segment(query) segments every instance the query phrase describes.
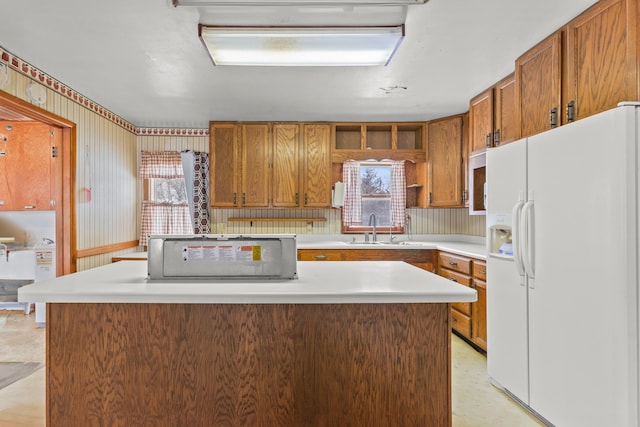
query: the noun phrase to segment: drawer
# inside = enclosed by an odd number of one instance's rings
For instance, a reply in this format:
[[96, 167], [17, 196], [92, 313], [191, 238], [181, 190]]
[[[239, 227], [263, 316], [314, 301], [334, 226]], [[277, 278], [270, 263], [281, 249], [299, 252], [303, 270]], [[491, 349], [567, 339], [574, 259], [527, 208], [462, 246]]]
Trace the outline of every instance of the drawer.
[[471, 303], [459, 302], [455, 302], [457, 303], [452, 303], [452, 308], [468, 316], [471, 316]]
[[464, 274], [471, 275], [471, 267], [472, 263], [470, 258], [460, 256], [444, 252], [439, 252], [438, 257], [438, 265], [445, 268], [459, 272]]
[[344, 252], [340, 250], [331, 250], [303, 249], [297, 249], [297, 257], [299, 261], [344, 261]]
[[486, 282], [486, 262], [484, 261], [478, 260], [474, 260], [473, 263], [473, 278], [478, 279]]
[[451, 312], [452, 328], [464, 336], [470, 338], [471, 336], [471, 318], [461, 313], [454, 309], [452, 309]]
[[471, 277], [467, 275], [459, 273], [455, 271], [449, 270], [445, 268], [439, 268], [438, 273], [439, 275], [452, 281], [466, 286], [470, 286], [471, 282]]

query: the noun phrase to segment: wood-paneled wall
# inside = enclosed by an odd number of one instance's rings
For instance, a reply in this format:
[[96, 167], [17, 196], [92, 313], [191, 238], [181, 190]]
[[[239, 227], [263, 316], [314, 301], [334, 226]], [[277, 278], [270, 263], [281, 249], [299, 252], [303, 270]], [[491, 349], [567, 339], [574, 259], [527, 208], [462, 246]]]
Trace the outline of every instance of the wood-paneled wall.
[[[291, 209], [276, 210], [272, 209], [211, 209], [212, 233], [242, 234], [255, 233], [314, 234], [341, 234], [341, 211], [336, 209], [315, 209], [311, 210]], [[411, 218], [409, 233], [414, 234], [459, 234], [477, 236], [485, 236], [486, 221], [484, 216], [470, 216], [467, 208], [457, 208], [427, 209], [413, 208], [406, 210]], [[326, 218], [328, 222], [318, 222], [311, 225], [303, 222], [255, 222], [251, 224], [244, 222], [227, 222], [228, 218], [233, 217], [270, 217], [268, 216], [285, 218], [308, 217]]]
[[[46, 89], [47, 99], [42, 108], [75, 123], [77, 127], [76, 142], [77, 165], [76, 170], [76, 194], [77, 246], [78, 250], [135, 240], [138, 228], [137, 177], [137, 150], [135, 134], [91, 110], [42, 85]], [[33, 80], [9, 67], [10, 81], [2, 90], [28, 102], [27, 87]], [[82, 270], [110, 262], [110, 255], [78, 259], [77, 269]], [[91, 200], [78, 192], [91, 187]]]

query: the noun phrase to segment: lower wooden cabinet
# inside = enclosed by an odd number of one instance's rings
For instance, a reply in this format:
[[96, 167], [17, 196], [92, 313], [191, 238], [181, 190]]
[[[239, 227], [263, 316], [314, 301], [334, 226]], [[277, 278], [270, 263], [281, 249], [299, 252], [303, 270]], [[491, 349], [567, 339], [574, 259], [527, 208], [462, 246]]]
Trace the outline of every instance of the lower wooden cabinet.
[[299, 261], [403, 261], [428, 271], [435, 272], [435, 264], [434, 260], [436, 251], [431, 249], [297, 249], [297, 256]]
[[453, 303], [451, 315], [452, 329], [459, 335], [479, 348], [485, 351], [487, 350], [486, 303], [486, 265], [485, 261], [440, 251], [438, 252], [437, 271], [439, 275], [462, 285], [473, 288], [477, 291], [478, 297], [477, 301], [473, 303]]

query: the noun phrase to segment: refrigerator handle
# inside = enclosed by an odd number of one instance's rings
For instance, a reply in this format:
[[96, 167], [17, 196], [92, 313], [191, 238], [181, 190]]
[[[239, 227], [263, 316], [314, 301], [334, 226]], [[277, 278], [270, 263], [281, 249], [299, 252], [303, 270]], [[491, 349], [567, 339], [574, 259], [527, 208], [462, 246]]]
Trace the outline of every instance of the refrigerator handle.
[[524, 238], [522, 247], [524, 248], [523, 259], [526, 273], [529, 277], [529, 284], [530, 288], [534, 289], [534, 282], [530, 279], [535, 279], [534, 250], [534, 203], [531, 199], [524, 205], [522, 212], [522, 223], [521, 232]]
[[512, 211], [512, 242], [514, 259], [518, 273], [521, 277], [520, 285], [524, 286], [524, 280], [525, 272], [522, 255], [520, 227], [521, 215], [524, 205], [524, 201], [519, 200], [514, 207]]

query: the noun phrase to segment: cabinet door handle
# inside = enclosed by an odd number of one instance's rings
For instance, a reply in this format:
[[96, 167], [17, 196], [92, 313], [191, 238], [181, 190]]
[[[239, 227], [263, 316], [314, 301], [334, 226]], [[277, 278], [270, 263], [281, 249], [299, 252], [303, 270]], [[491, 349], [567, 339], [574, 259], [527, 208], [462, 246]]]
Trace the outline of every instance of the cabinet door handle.
[[308, 195], [306, 192], [304, 195], [304, 204], [307, 205], [308, 203]]
[[245, 205], [246, 205], [246, 195], [243, 191], [242, 196], [242, 204]]
[[550, 127], [553, 128], [557, 127], [557, 108], [555, 107], [550, 110]]
[[489, 133], [486, 136], [486, 147], [489, 148], [491, 147], [492, 135], [493, 134]]
[[295, 194], [295, 204], [298, 205], [299, 203], [299, 194], [297, 191]]
[[325, 255], [315, 255], [314, 258], [317, 259], [321, 260], [326, 259], [329, 257]]
[[449, 261], [449, 263], [448, 261], [449, 265], [456, 266], [458, 265], [457, 262], [453, 261]]
[[234, 192], [233, 195], [233, 205], [236, 206], [237, 204], [237, 193]]
[[496, 147], [500, 145], [500, 129], [496, 129], [494, 132], [494, 136], [493, 143], [494, 141], [494, 146], [496, 146]]
[[469, 286], [473, 289], [476, 289], [476, 285], [477, 284], [473, 283]]
[[573, 122], [575, 119], [575, 103], [572, 99], [572, 101], [568, 102], [566, 108], [566, 114], [567, 122]]

